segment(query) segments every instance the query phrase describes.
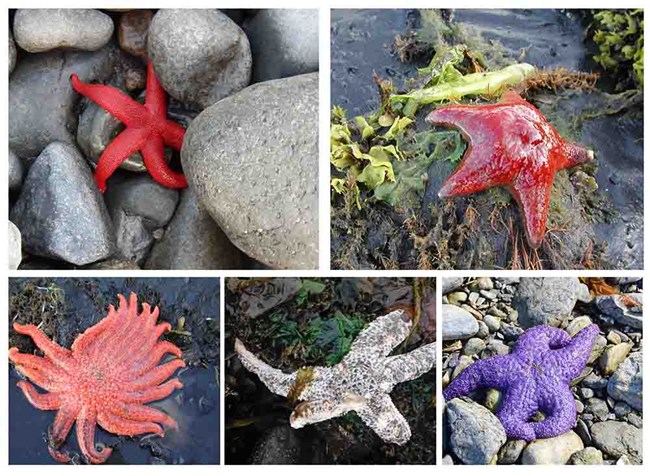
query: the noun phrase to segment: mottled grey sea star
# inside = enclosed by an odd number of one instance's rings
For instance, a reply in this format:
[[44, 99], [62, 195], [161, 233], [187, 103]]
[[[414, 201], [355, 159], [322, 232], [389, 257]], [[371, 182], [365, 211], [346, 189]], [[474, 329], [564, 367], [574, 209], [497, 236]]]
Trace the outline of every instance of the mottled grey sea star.
[[411, 431], [407, 421], [394, 405], [389, 395], [396, 384], [415, 379], [435, 366], [436, 358], [436, 343], [424, 345], [406, 354], [388, 356], [394, 348], [408, 336], [412, 325], [410, 317], [403, 311], [399, 310], [377, 318], [367, 328], [360, 332], [352, 344], [350, 351], [340, 363], [332, 367], [316, 367], [306, 370], [311, 379], [301, 383], [298, 375], [306, 369], [287, 374], [264, 363], [247, 350], [240, 341], [236, 339], [235, 348], [243, 365], [258, 376], [271, 392], [284, 396], [294, 395], [299, 402], [290, 417], [290, 424], [294, 429], [340, 416], [350, 411], [355, 411], [367, 426], [373, 429], [384, 441], [401, 445], [410, 439]]
[[[597, 325], [593, 324], [584, 328], [573, 338], [565, 331], [554, 327], [543, 325], [530, 328], [518, 340], [512, 353], [508, 355], [499, 355], [483, 360], [479, 360], [462, 371], [442, 392], [446, 401], [467, 395], [479, 388], [494, 388], [503, 392], [503, 400], [497, 415], [509, 437], [529, 441], [557, 436], [571, 430], [576, 424], [577, 412], [574, 398], [570, 388], [570, 382], [580, 375], [586, 364], [599, 329]], [[546, 416], [541, 422], [529, 421], [539, 410]]]

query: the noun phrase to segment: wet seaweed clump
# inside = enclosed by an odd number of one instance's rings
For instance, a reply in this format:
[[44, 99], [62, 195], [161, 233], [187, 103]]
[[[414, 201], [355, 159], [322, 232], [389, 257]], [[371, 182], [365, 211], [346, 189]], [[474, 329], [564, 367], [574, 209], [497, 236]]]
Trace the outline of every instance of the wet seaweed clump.
[[[276, 278], [268, 279], [228, 279], [226, 298], [226, 365], [225, 369], [226, 395], [226, 464], [375, 464], [406, 463], [434, 464], [435, 460], [435, 371], [430, 372], [415, 380], [397, 385], [391, 394], [394, 403], [407, 420], [412, 430], [411, 440], [402, 446], [385, 443], [353, 412], [296, 430], [290, 427], [289, 418], [294, 406], [301, 404], [294, 399], [311, 380], [313, 366], [333, 366], [343, 359], [359, 332], [379, 316], [397, 308], [413, 308], [417, 303], [422, 310], [410, 336], [395, 352], [407, 352], [435, 339], [435, 287], [432, 280], [386, 279], [324, 279]], [[253, 374], [245, 370], [234, 351], [235, 338], [242, 341], [251, 352], [270, 366], [290, 373], [300, 368], [298, 380], [287, 398], [274, 394]]]

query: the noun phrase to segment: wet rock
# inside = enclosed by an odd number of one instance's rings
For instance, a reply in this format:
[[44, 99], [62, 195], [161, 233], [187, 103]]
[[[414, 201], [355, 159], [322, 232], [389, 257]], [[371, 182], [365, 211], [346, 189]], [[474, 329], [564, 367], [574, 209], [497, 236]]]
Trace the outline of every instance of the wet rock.
[[524, 329], [543, 324], [557, 326], [570, 315], [577, 301], [580, 290], [583, 285], [574, 277], [558, 278], [547, 278], [521, 278], [513, 303], [519, 315], [519, 323]]
[[443, 340], [448, 340], [467, 339], [473, 336], [478, 332], [479, 328], [477, 320], [467, 311], [455, 305], [446, 304], [442, 306], [442, 330]]
[[581, 316], [572, 320], [565, 329], [568, 334], [573, 337], [581, 330], [586, 327], [592, 324], [592, 322], [589, 316]]
[[571, 456], [569, 463], [575, 465], [602, 465], [604, 461], [603, 460], [603, 456], [601, 451], [596, 448], [592, 447], [587, 447], [583, 449], [578, 451]]
[[137, 263], [133, 261], [120, 259], [108, 259], [108, 260], [97, 262], [90, 265], [84, 269], [101, 270], [136, 270], [140, 269]]
[[609, 380], [607, 387], [608, 395], [618, 401], [622, 401], [628, 404], [633, 408], [640, 411], [642, 410], [642, 399], [643, 377], [642, 356], [641, 352], [634, 352], [621, 364]]
[[136, 9], [123, 13], [120, 17], [118, 25], [118, 40], [121, 49], [135, 56], [143, 58], [147, 58], [147, 35], [150, 24], [153, 17], [153, 11], [146, 9]]
[[16, 41], [21, 48], [31, 53], [37, 53], [51, 50], [57, 48], [65, 48], [89, 51], [96, 51], [106, 45], [112, 36], [114, 26], [111, 18], [98, 10], [90, 9], [18, 9], [15, 15], [13, 29]]
[[497, 453], [506, 440], [506, 434], [498, 418], [482, 406], [472, 401], [455, 398], [446, 404], [446, 414], [449, 427], [449, 434], [451, 449], [456, 456], [465, 464], [490, 464], [495, 460]]
[[635, 464], [640, 464], [643, 456], [642, 439], [642, 430], [624, 422], [615, 421], [593, 423], [591, 430], [594, 445], [608, 455], [615, 458], [626, 456]]
[[205, 109], [191, 124], [187, 131], [181, 154], [183, 169], [200, 202], [236, 246], [253, 258], [272, 268], [315, 269], [318, 265], [318, 75], [311, 74], [256, 84]]
[[600, 357], [599, 364], [602, 370], [605, 375], [610, 375], [614, 373], [622, 361], [626, 358], [633, 346], [633, 343], [621, 343], [607, 348]]
[[9, 68], [9, 74], [10, 76], [16, 66], [17, 52], [15, 42], [12, 33], [11, 28], [9, 28], [9, 36], [8, 40], [9, 46], [9, 51], [8, 55], [9, 63], [8, 70]]
[[220, 100], [237, 92], [246, 87], [250, 81], [252, 62], [250, 47], [248, 39], [240, 27], [224, 14], [216, 10], [186, 9], [163, 9], [156, 13], [149, 28], [148, 37], [148, 55], [154, 64], [155, 70], [165, 90], [179, 101], [192, 104], [204, 109]]
[[489, 314], [484, 316], [483, 320], [488, 327], [489, 331], [493, 333], [497, 332], [500, 329], [501, 325], [501, 320], [497, 317]]
[[300, 456], [302, 443], [297, 431], [286, 425], [272, 427], [260, 440], [260, 441], [254, 449], [251, 456], [251, 464], [298, 464]]
[[463, 354], [468, 356], [480, 354], [486, 347], [486, 343], [482, 339], [476, 338], [470, 338], [467, 342], [463, 348]]
[[530, 443], [523, 451], [521, 458], [522, 464], [536, 465], [543, 464], [566, 464], [574, 453], [583, 449], [584, 447], [583, 443], [579, 436], [573, 431], [570, 431], [561, 435], [552, 438], [538, 439]]
[[463, 281], [463, 277], [453, 277], [449, 278], [441, 278], [442, 284], [442, 294], [444, 295], [456, 290], [462, 286]]
[[21, 231], [24, 247], [28, 252], [39, 256], [63, 260], [79, 266], [91, 263], [108, 257], [113, 253], [115, 240], [111, 221], [103, 199], [94, 181], [90, 169], [84, 159], [73, 145], [62, 143], [52, 143], [39, 156], [29, 170], [18, 200], [11, 211], [11, 219]]
[[[642, 329], [642, 319], [643, 315], [641, 307], [628, 307], [620, 295], [608, 295], [606, 296], [599, 296], [596, 300], [596, 305], [602, 313], [614, 319], [618, 323], [629, 326], [635, 329]], [[642, 306], [643, 302], [643, 293], [632, 293], [627, 296], [637, 302]]]
[[96, 52], [69, 52], [55, 51], [30, 55], [21, 60], [9, 80], [9, 143], [12, 150], [21, 158], [36, 156], [50, 143], [58, 141], [74, 143], [73, 131], [76, 129], [77, 119], [73, 109], [80, 97], [72, 88], [68, 77], [73, 73], [77, 74], [82, 81], [103, 81], [112, 73], [113, 56], [111, 47], [106, 47]]
[[298, 75], [306, 73], [317, 72], [319, 67], [319, 45], [318, 34], [319, 30], [318, 9], [268, 9], [259, 11], [246, 27], [246, 32], [250, 40], [254, 66], [253, 71], [254, 82], [258, 82]]
[[9, 176], [8, 180], [9, 184], [9, 191], [15, 191], [19, 190], [22, 184], [24, 172], [24, 166], [20, 158], [10, 149], [8, 155], [9, 167], [8, 165], [9, 172]]
[[210, 216], [199, 204], [194, 193], [190, 187], [181, 192], [181, 199], [177, 209], [161, 240], [154, 245], [146, 264], [146, 269], [237, 269], [242, 267], [244, 260], [244, 254], [230, 242], [227, 237]]
[[22, 253], [21, 234], [19, 229], [10, 221], [8, 221], [8, 265], [10, 270], [17, 270], [22, 260]]
[[117, 183], [112, 183], [105, 195], [106, 203], [115, 227], [117, 251], [117, 257], [133, 261], [141, 265], [146, 257], [154, 241], [154, 233], [168, 223], [174, 213], [178, 200], [179, 191], [157, 184], [149, 175], [139, 175], [129, 177]]
[[515, 464], [519, 458], [521, 454], [527, 443], [523, 440], [508, 440], [505, 445], [500, 448], [498, 459], [498, 464], [506, 465]]

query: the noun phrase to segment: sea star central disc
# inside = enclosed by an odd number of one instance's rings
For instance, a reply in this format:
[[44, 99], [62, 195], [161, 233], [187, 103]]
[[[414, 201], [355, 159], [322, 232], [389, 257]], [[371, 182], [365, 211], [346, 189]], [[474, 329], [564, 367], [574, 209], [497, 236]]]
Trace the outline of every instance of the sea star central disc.
[[119, 134], [105, 149], [99, 158], [95, 174], [95, 180], [102, 193], [106, 188], [106, 181], [129, 156], [139, 150], [142, 155], [147, 170], [156, 182], [170, 188], [187, 188], [187, 182], [183, 174], [172, 171], [165, 162], [164, 149], [166, 145], [180, 152], [185, 132], [182, 126], [167, 119], [167, 107], [166, 94], [155, 73], [151, 60], [148, 65], [146, 96], [145, 104], [141, 104], [119, 90], [110, 86], [82, 82], [75, 74], [70, 77], [74, 90], [96, 103], [126, 125], [126, 129]]
[[[69, 462], [70, 456], [59, 450], [76, 420], [77, 439], [83, 455], [89, 463], [103, 463], [110, 455], [113, 449], [106, 447], [98, 451], [93, 443], [96, 424], [108, 431], [120, 435], [133, 436], [146, 433], [164, 435], [162, 425], [173, 428], [177, 427], [175, 420], [163, 412], [143, 404], [164, 398], [183, 385], [177, 378], [165, 382], [177, 369], [185, 366], [179, 349], [169, 341], [159, 341], [160, 336], [171, 328], [169, 323], [156, 324], [159, 312], [157, 307], [151, 311], [149, 304], [143, 303], [143, 312], [138, 315], [137, 296], [132, 293], [128, 304], [123, 296], [119, 295], [120, 306], [117, 310], [111, 305], [107, 316], [75, 339], [69, 351], [50, 340], [37, 326], [14, 324], [16, 332], [30, 336], [45, 357], [20, 353], [16, 347], [9, 349], [9, 359], [14, 363], [16, 370], [49, 393], [39, 393], [31, 383], [22, 380], [17, 384], [32, 405], [41, 410], [58, 410], [51, 430], [49, 452], [59, 462]], [[167, 353], [179, 357], [160, 365], [160, 361]]]
[[564, 140], [537, 108], [523, 99], [514, 90], [504, 94], [500, 102], [486, 105], [457, 105], [440, 107], [429, 114], [426, 121], [434, 125], [444, 125], [458, 128], [468, 143], [468, 148], [460, 164], [451, 176], [447, 178], [439, 192], [441, 198], [470, 194], [498, 186], [507, 186], [521, 208], [528, 243], [535, 248], [540, 246], [545, 235], [549, 204], [554, 177], [557, 171], [593, 160], [593, 152]]

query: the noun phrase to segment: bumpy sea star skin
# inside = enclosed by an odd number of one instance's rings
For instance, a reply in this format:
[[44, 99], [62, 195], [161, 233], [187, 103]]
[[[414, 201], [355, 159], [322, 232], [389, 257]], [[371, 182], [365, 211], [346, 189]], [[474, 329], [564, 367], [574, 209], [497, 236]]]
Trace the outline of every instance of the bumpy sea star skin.
[[106, 181], [129, 156], [139, 150], [146, 166], [153, 179], [162, 185], [171, 188], [184, 188], [188, 186], [184, 175], [171, 170], [165, 161], [164, 144], [180, 152], [185, 132], [184, 128], [178, 124], [167, 119], [167, 109], [166, 94], [155, 73], [153, 64], [149, 61], [145, 104], [141, 104], [119, 90], [110, 86], [84, 83], [74, 73], [71, 77], [72, 86], [76, 91], [96, 103], [125, 124], [126, 128], [108, 145], [99, 158], [95, 174], [96, 183], [103, 193], [106, 188]]
[[[182, 383], [176, 378], [166, 381], [178, 369], [185, 366], [179, 349], [169, 341], [159, 341], [160, 336], [171, 328], [169, 323], [156, 324], [159, 312], [157, 306], [152, 311], [147, 303], [142, 304], [143, 312], [138, 315], [137, 296], [132, 293], [128, 304], [123, 296], [119, 294], [119, 306], [117, 310], [111, 305], [107, 316], [75, 339], [69, 351], [50, 340], [37, 326], [14, 323], [15, 332], [30, 336], [45, 357], [20, 353], [16, 347], [9, 349], [9, 359], [14, 363], [16, 370], [49, 393], [39, 393], [31, 383], [24, 381], [17, 383], [29, 402], [39, 410], [58, 410], [51, 430], [49, 452], [59, 462], [69, 462], [70, 456], [59, 450], [76, 420], [77, 438], [81, 452], [89, 463], [103, 463], [110, 455], [113, 449], [106, 447], [97, 451], [94, 442], [95, 424], [116, 435], [133, 436], [146, 433], [164, 435], [162, 425], [177, 429], [175, 420], [161, 411], [143, 404], [165, 398], [176, 389], [182, 388]], [[171, 354], [179, 358], [158, 365], [165, 354]]]
[[377, 433], [384, 441], [401, 445], [410, 440], [411, 430], [406, 420], [394, 405], [389, 395], [396, 384], [415, 379], [436, 365], [436, 343], [428, 344], [406, 354], [388, 357], [392, 350], [407, 337], [411, 328], [411, 320], [404, 311], [399, 310], [378, 318], [359, 334], [352, 345], [350, 351], [340, 363], [332, 367], [313, 367], [310, 380], [304, 381], [299, 377], [300, 371], [287, 374], [264, 363], [247, 350], [240, 341], [236, 339], [235, 348], [243, 365], [252, 372], [274, 393], [285, 396], [293, 393], [300, 402], [290, 416], [290, 424], [294, 429], [340, 416], [350, 411], [355, 411], [365, 423]]
[[[554, 327], [543, 325], [530, 328], [518, 340], [512, 353], [508, 355], [499, 355], [483, 360], [479, 360], [462, 371], [443, 391], [444, 398], [448, 401], [454, 398], [467, 395], [479, 388], [494, 388], [503, 392], [503, 401], [497, 414], [509, 438], [532, 441], [538, 438], [548, 438], [560, 435], [572, 429], [576, 423], [576, 407], [569, 383], [580, 375], [586, 364], [599, 329], [597, 325], [592, 324], [584, 328], [572, 339], [566, 331]], [[539, 410], [546, 416], [544, 420], [537, 422], [528, 421]]]
[[514, 91], [506, 92], [499, 103], [484, 105], [459, 105], [440, 107], [428, 115], [427, 121], [434, 125], [443, 125], [458, 128], [469, 144], [466, 152], [459, 166], [443, 184], [439, 192], [441, 198], [470, 194], [498, 186], [506, 186], [519, 204], [525, 225], [526, 235], [530, 246], [536, 248], [540, 246], [545, 234], [549, 204], [555, 173], [559, 170], [579, 165], [594, 160], [593, 152], [564, 140], [537, 108], [523, 99]]

